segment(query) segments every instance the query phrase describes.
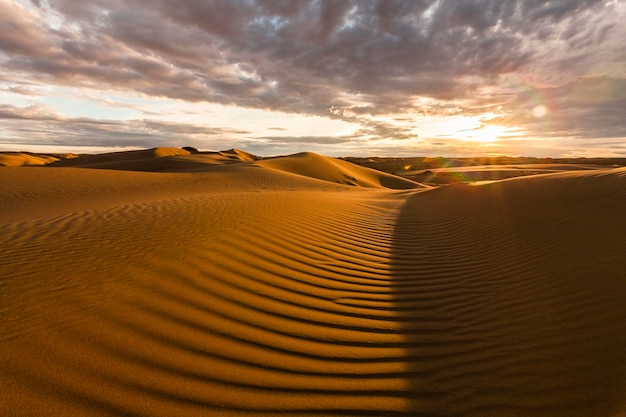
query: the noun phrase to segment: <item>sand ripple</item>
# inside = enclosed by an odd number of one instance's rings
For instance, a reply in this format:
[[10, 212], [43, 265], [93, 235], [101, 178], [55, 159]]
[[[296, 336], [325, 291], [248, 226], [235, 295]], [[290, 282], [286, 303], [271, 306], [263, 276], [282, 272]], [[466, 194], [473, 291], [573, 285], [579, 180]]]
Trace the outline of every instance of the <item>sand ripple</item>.
[[[7, 326], [2, 334], [7, 355], [3, 361], [4, 374], [11, 378], [13, 400], [30, 391], [38, 393], [41, 409], [55, 405], [78, 414], [181, 415], [212, 415], [216, 412], [334, 414], [403, 411], [411, 394], [405, 381], [403, 339], [392, 309], [373, 309], [340, 301], [348, 299], [376, 299], [377, 304], [389, 305], [389, 252], [394, 213], [402, 200], [395, 199], [374, 203], [351, 194], [335, 197], [330, 205], [326, 193], [291, 196], [286, 192], [233, 194], [161, 201], [78, 213], [6, 226], [2, 246], [12, 248], [5, 258], [8, 264], [20, 264], [3, 278], [6, 298], [13, 299], [2, 309]], [[8, 412], [20, 415], [19, 402], [8, 402]]]

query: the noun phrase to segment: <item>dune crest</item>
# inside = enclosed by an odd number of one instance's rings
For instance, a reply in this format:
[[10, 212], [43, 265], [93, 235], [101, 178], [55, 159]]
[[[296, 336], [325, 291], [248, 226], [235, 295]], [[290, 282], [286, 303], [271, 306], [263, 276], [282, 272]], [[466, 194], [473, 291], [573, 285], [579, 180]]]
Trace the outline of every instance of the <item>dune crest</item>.
[[59, 160], [59, 158], [51, 157], [53, 156], [36, 155], [26, 153], [14, 152], [6, 152], [4, 153], [0, 153], [0, 167], [3, 166], [13, 167], [20, 166], [27, 166], [46, 165]]
[[251, 162], [262, 158], [247, 152], [237, 149], [232, 149], [224, 151], [220, 151], [219, 154], [228, 158], [244, 162]]
[[149, 165], [151, 163], [169, 158], [170, 157], [185, 155], [190, 155], [189, 151], [182, 149], [170, 147], [161, 147], [142, 150], [114, 152], [109, 153], [81, 155], [77, 158], [62, 160], [53, 164], [54, 166], [111, 169], [144, 170], [151, 170], [149, 169], [136, 169], [139, 165], [148, 163], [148, 166], [155, 167], [159, 165]]
[[381, 188], [404, 189], [425, 188], [429, 187], [416, 182], [389, 174], [363, 167], [338, 159], [323, 156], [310, 152], [304, 152], [298, 154], [259, 161], [255, 165], [278, 170], [331, 182], [370, 188]]

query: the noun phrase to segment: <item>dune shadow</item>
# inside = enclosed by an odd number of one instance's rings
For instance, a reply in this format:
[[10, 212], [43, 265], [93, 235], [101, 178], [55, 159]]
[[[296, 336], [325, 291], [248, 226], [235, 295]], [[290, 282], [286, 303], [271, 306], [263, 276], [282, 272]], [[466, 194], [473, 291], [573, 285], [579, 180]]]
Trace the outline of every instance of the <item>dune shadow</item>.
[[626, 192], [611, 200], [612, 207], [607, 210], [605, 195], [577, 195], [574, 189], [552, 187], [544, 192], [536, 188], [526, 188], [521, 182], [480, 187], [452, 186], [410, 195], [396, 220], [391, 251], [392, 292], [400, 326], [405, 338], [407, 386], [411, 399], [408, 405], [410, 416], [614, 416], [626, 409], [626, 302], [626, 263], [622, 255], [626, 249], [626, 239], [610, 237], [617, 231], [626, 232], [626, 221], [621, 214], [626, 207]]

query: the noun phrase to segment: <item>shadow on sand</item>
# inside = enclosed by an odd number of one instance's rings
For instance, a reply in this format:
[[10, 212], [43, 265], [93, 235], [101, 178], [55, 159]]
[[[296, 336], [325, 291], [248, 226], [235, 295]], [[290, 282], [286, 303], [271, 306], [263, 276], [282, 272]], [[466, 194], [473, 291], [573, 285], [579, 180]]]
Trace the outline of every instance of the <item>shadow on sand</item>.
[[[410, 416], [615, 416], [626, 409], [626, 264], [623, 255], [626, 251], [626, 215], [626, 189], [617, 198], [611, 193], [611, 209], [606, 208], [608, 195], [593, 195], [593, 187], [581, 195], [566, 188], [551, 188], [544, 193], [540, 189], [525, 187], [522, 181], [478, 187], [452, 186], [412, 195], [407, 200], [395, 224], [392, 248], [392, 289], [399, 320], [406, 338], [408, 389], [411, 393]], [[572, 188], [584, 184], [569, 184]]]

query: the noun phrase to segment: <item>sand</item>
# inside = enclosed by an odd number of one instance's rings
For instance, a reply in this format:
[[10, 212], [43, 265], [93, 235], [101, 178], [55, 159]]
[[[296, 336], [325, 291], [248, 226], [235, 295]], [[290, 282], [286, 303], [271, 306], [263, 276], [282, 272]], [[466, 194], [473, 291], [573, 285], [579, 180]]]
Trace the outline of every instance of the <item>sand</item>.
[[11, 166], [11, 167], [18, 166], [28, 166], [47, 165], [60, 159], [54, 157], [41, 155], [34, 155], [26, 153], [18, 152], [5, 152], [0, 154], [0, 167]]
[[188, 154], [161, 149], [59, 161], [43, 167], [0, 167], [0, 415], [5, 416], [217, 416], [283, 415], [532, 416], [622, 416], [626, 410], [626, 169], [568, 170], [477, 185], [426, 186], [311, 153], [261, 160], [236, 150], [207, 154]]

